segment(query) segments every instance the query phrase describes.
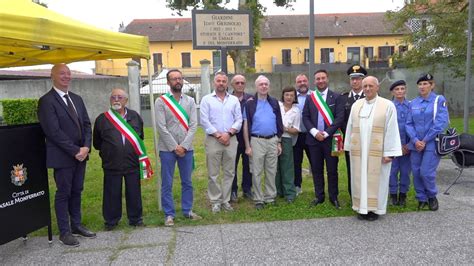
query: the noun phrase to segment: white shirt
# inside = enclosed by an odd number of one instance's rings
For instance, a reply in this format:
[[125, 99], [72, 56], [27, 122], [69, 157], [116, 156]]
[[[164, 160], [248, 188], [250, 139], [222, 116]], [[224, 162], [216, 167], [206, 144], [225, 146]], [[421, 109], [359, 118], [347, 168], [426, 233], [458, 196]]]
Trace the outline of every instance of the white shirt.
[[66, 105], [67, 107], [68, 105], [66, 98], [63, 96], [67, 94], [73, 105], [73, 107], [76, 111], [77, 114], [77, 110], [71, 98], [72, 97], [69, 97], [68, 93], [63, 92], [65, 91], [60, 90], [53, 86], [53, 89], [58, 93], [60, 97]]
[[[290, 128], [292, 127], [300, 131], [301, 115], [300, 108], [299, 110], [298, 104], [293, 104], [291, 108], [287, 111], [285, 113], [285, 108], [282, 102], [279, 102], [281, 113], [283, 125], [285, 127]], [[282, 137], [292, 138], [296, 137], [297, 139], [297, 135], [292, 135], [285, 131], [284, 131], [282, 135]]]

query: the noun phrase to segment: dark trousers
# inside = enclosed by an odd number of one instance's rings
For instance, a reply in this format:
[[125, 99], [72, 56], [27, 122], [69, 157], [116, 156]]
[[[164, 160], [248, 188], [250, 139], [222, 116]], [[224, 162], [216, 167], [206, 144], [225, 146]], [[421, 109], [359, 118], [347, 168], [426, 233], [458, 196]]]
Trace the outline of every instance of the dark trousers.
[[126, 207], [129, 224], [132, 225], [136, 224], [142, 221], [142, 211], [141, 188], [139, 172], [139, 168], [135, 171], [131, 172], [125, 174], [104, 170], [103, 204], [103, 215], [106, 225], [111, 225], [109, 226], [117, 225], [122, 216], [122, 178], [125, 180], [125, 193]]
[[298, 134], [298, 138], [296, 143], [293, 147], [294, 169], [294, 185], [297, 187], [301, 187], [302, 181], [302, 164], [304, 156], [303, 152], [305, 152], [307, 157], [311, 164], [310, 156], [309, 147], [306, 143], [306, 137], [307, 133], [305, 131], [304, 133], [300, 133]]
[[310, 145], [310, 152], [311, 166], [313, 178], [314, 187], [315, 191], [315, 196], [320, 200], [324, 200], [325, 196], [324, 190], [325, 186], [324, 177], [324, 161], [326, 162], [327, 172], [328, 188], [328, 192], [330, 200], [333, 201], [337, 199], [338, 193], [338, 172], [337, 168], [338, 164], [338, 157], [331, 156], [331, 138], [329, 137], [322, 142], [319, 142], [315, 145]]
[[54, 168], [54, 177], [57, 189], [55, 196], [55, 209], [58, 227], [61, 235], [71, 232], [71, 227], [74, 228], [81, 224], [81, 195], [83, 188], [84, 179], [86, 164], [86, 162], [78, 162], [74, 167], [62, 168]]
[[238, 172], [237, 170], [240, 157], [242, 157], [242, 182], [241, 184], [243, 193], [244, 192], [249, 192], [251, 191], [252, 183], [252, 176], [250, 172], [249, 163], [249, 159], [248, 155], [245, 154], [245, 145], [242, 139], [241, 143], [239, 139], [239, 143], [237, 148], [237, 152], [235, 166], [235, 174], [232, 185], [232, 192], [236, 192], [236, 194], [238, 190], [238, 186], [237, 177]]
[[347, 188], [350, 196], [352, 195], [351, 190], [351, 173], [350, 166], [351, 168], [350, 159], [350, 152], [346, 151], [345, 152], [345, 158], [347, 171], [347, 177], [348, 183]]

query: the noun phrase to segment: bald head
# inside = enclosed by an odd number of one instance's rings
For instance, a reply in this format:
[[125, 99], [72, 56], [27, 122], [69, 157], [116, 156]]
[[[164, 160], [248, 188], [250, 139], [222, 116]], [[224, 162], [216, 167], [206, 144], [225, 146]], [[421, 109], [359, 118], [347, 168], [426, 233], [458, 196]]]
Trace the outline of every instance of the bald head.
[[362, 80], [362, 87], [367, 100], [369, 101], [373, 99], [378, 95], [379, 87], [379, 82], [377, 78], [373, 76], [368, 76]]
[[60, 63], [62, 64], [55, 64], [51, 70], [51, 77], [53, 84], [54, 87], [65, 92], [67, 92], [71, 79], [71, 74], [70, 70], [66, 64]]
[[238, 74], [231, 79], [231, 85], [235, 93], [239, 95], [244, 93], [246, 82], [245, 76]]

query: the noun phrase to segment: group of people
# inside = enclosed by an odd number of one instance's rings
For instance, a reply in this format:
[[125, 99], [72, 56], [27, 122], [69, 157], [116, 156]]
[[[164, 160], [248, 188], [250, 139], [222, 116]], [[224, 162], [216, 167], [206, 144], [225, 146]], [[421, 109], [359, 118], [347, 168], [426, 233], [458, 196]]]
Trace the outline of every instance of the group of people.
[[[267, 77], [260, 75], [255, 81], [256, 94], [246, 93], [246, 78], [242, 75], [234, 75], [230, 81], [224, 72], [214, 73], [213, 92], [203, 97], [200, 104], [200, 123], [206, 135], [205, 140], [206, 162], [208, 173], [208, 195], [212, 213], [231, 212], [238, 201], [238, 189], [237, 166], [242, 158], [241, 187], [243, 197], [253, 200], [256, 209], [261, 210], [267, 205], [274, 205], [276, 197], [282, 197], [291, 204], [302, 191], [302, 163], [305, 152], [310, 162], [315, 197], [310, 206], [322, 204], [326, 200], [324, 170], [325, 164], [329, 201], [336, 209], [340, 209], [338, 157], [345, 150], [349, 191], [353, 208], [361, 219], [372, 221], [385, 212], [389, 193], [391, 204], [404, 206], [410, 182], [410, 168], [413, 173], [418, 209], [438, 210], [437, 191], [435, 176], [440, 157], [435, 153], [434, 137], [447, 126], [448, 114], [445, 97], [433, 93], [434, 83], [432, 74], [424, 74], [418, 80], [419, 96], [410, 102], [406, 98], [406, 82], [397, 80], [391, 87], [393, 102], [378, 96], [379, 84], [362, 66], [354, 65], [348, 69], [351, 91], [341, 94], [329, 89], [329, 73], [323, 69], [314, 72], [315, 91], [311, 90], [306, 74], [297, 75], [294, 86], [284, 86], [279, 100], [269, 95], [271, 84]], [[51, 70], [53, 88], [39, 100], [38, 116], [46, 138], [48, 167], [53, 168], [56, 185], [55, 208], [60, 234], [59, 240], [66, 245], [79, 246], [76, 236], [93, 238], [97, 235], [81, 224], [81, 194], [83, 187], [86, 162], [92, 145], [99, 151], [104, 174], [103, 209], [106, 230], [114, 230], [122, 216], [122, 180], [125, 180], [125, 191], [127, 215], [130, 226], [143, 226], [140, 179], [148, 178], [153, 174], [143, 141], [143, 121], [138, 113], [126, 107], [128, 96], [124, 89], [114, 88], [110, 96], [110, 109], [96, 118], [93, 130], [84, 104], [80, 96], [69, 91], [71, 73], [66, 64], [57, 64]], [[198, 112], [194, 99], [182, 93], [183, 74], [175, 68], [166, 74], [170, 91], [155, 101], [156, 124], [159, 135], [158, 150], [161, 163], [161, 200], [165, 218], [165, 226], [173, 226], [176, 214], [172, 192], [174, 171], [177, 163], [181, 184], [181, 210], [184, 217], [193, 220], [203, 219], [193, 209], [193, 192], [192, 177], [195, 161], [192, 142], [198, 126]]]

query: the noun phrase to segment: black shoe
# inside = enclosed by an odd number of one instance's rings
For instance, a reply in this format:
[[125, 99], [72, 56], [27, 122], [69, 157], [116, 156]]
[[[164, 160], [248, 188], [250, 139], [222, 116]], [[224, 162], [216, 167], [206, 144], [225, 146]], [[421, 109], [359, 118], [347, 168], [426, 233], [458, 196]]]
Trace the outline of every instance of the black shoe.
[[78, 240], [70, 233], [67, 233], [63, 235], [60, 235], [59, 240], [61, 243], [67, 246], [73, 247], [77, 247], [81, 245], [80, 244]]
[[332, 200], [331, 203], [336, 209], [341, 209], [341, 207], [339, 202], [336, 198], [335, 200]]
[[398, 202], [399, 206], [404, 207], [406, 207], [406, 193], [399, 193], [399, 195]]
[[428, 205], [430, 210], [433, 211], [437, 211], [439, 207], [438, 201], [436, 197], [432, 198], [429, 198], [428, 201]]
[[294, 202], [294, 199], [292, 198], [287, 198], [286, 200], [288, 204], [290, 204]]
[[391, 205], [394, 206], [400, 205], [399, 204], [399, 203], [398, 199], [397, 194], [390, 194], [391, 201]]
[[314, 199], [312, 202], [311, 200], [310, 207], [314, 207], [320, 204], [324, 203], [324, 199], [319, 199], [318, 198]]
[[145, 227], [145, 223], [144, 225], [143, 221], [140, 221], [136, 223], [130, 223], [129, 225], [133, 227]]
[[246, 191], [248, 192], [243, 192], [243, 197], [251, 200], [253, 199], [253, 195], [252, 191]]
[[428, 204], [427, 202], [421, 202], [420, 200], [417, 208], [418, 212], [419, 211], [426, 207]]
[[367, 214], [358, 214], [357, 217], [359, 220], [367, 220]]
[[238, 199], [237, 192], [233, 192], [235, 191], [231, 192], [230, 202], [235, 203], [239, 202], [238, 201]]
[[117, 224], [112, 225], [110, 224], [105, 224], [104, 229], [105, 227], [105, 231], [110, 231], [114, 230], [117, 226]]
[[379, 217], [379, 215], [373, 212], [368, 212], [367, 216], [367, 220], [370, 221], [374, 221], [378, 219]]
[[256, 211], [257, 210], [263, 210], [264, 208], [264, 204], [262, 203], [259, 203], [255, 204]]
[[75, 228], [72, 229], [72, 234], [75, 236], [80, 236], [86, 238], [96, 238], [96, 233], [93, 232], [88, 230], [87, 228], [82, 225], [80, 225]]

